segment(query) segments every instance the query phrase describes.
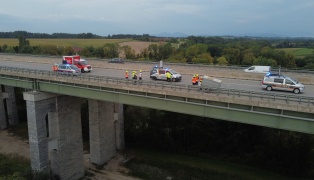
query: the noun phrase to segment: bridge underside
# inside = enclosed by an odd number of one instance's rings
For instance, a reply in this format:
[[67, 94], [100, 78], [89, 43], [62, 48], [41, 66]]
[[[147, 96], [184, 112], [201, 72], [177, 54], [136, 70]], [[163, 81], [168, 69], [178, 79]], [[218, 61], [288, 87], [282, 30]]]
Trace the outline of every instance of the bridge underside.
[[112, 102], [150, 108], [163, 110], [211, 118], [249, 124], [294, 131], [314, 134], [314, 127], [313, 114], [307, 113], [299, 113], [291, 111], [285, 111], [268, 108], [264, 108], [247, 105], [243, 105], [219, 102], [204, 100], [174, 96], [167, 96], [166, 98], [162, 95], [144, 93], [127, 91], [127, 92], [113, 90], [111, 89], [100, 88], [95, 89], [91, 88], [77, 87], [47, 83], [42, 82], [39, 86], [41, 91], [67, 95], [73, 95], [74, 91], [76, 96], [92, 99]]
[[1, 84], [29, 89], [37, 89], [40, 91], [91, 99], [112, 102], [137, 106], [157, 109], [181, 113], [229, 121], [249, 124], [281, 129], [313, 134], [314, 134], [314, 128], [313, 113], [308, 113], [285, 110], [261, 107], [257, 106], [223, 102], [183, 97], [173, 95], [157, 94], [153, 92], [142, 92], [135, 90], [127, 90], [115, 88], [86, 85], [79, 85], [71, 83], [38, 81], [35, 83], [28, 78], [20, 79], [15, 79], [3, 77], [0, 77]]

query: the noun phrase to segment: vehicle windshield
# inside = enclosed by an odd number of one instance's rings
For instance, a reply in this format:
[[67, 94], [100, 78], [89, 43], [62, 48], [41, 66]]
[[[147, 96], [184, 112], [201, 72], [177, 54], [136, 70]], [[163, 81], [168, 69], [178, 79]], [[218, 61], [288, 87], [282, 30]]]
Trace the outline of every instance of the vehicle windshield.
[[85, 59], [84, 61], [80, 61], [81, 64], [83, 65], [87, 65], [87, 61]]
[[295, 79], [291, 78], [289, 79], [297, 84], [300, 83]]
[[70, 65], [70, 68], [74, 70], [80, 69], [78, 67], [74, 65]]
[[172, 70], [170, 70], [171, 74], [178, 74], [176, 71]]

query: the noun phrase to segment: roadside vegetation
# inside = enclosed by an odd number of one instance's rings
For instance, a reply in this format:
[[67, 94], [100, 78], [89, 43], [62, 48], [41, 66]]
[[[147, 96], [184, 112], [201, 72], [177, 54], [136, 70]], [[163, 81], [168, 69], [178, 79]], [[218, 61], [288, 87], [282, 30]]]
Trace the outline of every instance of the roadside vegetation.
[[[50, 36], [48, 35], [40, 36], [33, 33], [19, 32], [7, 34], [0, 34], [0, 52], [11, 53], [19, 53], [41, 55], [67, 55], [78, 54], [84, 57], [110, 58], [121, 57], [132, 60], [140, 60], [157, 61], [162, 60], [166, 62], [195, 63], [221, 65], [235, 65], [240, 66], [263, 65], [267, 65], [275, 67], [306, 69], [314, 70], [314, 38], [291, 38], [287, 39], [281, 38], [234, 37], [201, 37], [191, 36], [184, 38], [159, 38], [147, 35], [113, 35], [106, 37], [101, 37], [90, 34], [74, 35], [62, 34], [61, 38], [57, 35]], [[149, 46], [144, 48], [137, 52], [129, 45], [119, 45], [125, 42], [134, 42], [139, 41], [152, 42]], [[12, 35], [17, 40], [13, 43]], [[39, 37], [45, 37], [45, 39], [35, 39]], [[9, 37], [12, 39], [7, 39], [2, 37]]]
[[31, 169], [29, 160], [22, 157], [10, 154], [1, 154], [0, 152], [0, 179], [7, 180], [45, 180], [49, 177], [45, 174], [32, 172]]
[[192, 179], [199, 180], [226, 180], [230, 179], [235, 180], [288, 180], [299, 179], [280, 175], [267, 171], [239, 164], [223, 161], [221, 159], [213, 157], [207, 157], [178, 154], [170, 152], [164, 152], [148, 149], [140, 148], [130, 148], [127, 152], [130, 159], [126, 162], [125, 166], [130, 169], [130, 175], [144, 179], [159, 180], [163, 179], [182, 180], [188, 180]]

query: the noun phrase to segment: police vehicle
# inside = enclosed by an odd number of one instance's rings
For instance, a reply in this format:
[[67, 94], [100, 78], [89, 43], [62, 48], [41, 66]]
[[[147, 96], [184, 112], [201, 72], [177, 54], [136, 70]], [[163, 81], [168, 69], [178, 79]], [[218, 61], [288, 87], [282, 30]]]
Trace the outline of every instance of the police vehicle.
[[269, 73], [265, 75], [263, 80], [262, 83], [262, 88], [268, 90], [268, 91], [275, 90], [289, 91], [293, 92], [297, 94], [301, 92], [304, 92], [305, 88], [303, 84], [298, 82], [298, 81], [286, 76], [279, 74], [275, 74]]
[[151, 70], [150, 78], [154, 79], [155, 80], [167, 80], [166, 73], [168, 71], [170, 72], [171, 76], [171, 81], [175, 82], [176, 81], [181, 81], [182, 77], [181, 74], [180, 74], [175, 71], [171, 69], [165, 68], [167, 69], [159, 68], [156, 67]]
[[81, 71], [77, 66], [68, 64], [59, 64], [57, 67], [56, 71], [61, 74], [76, 75], [80, 75], [81, 73]]

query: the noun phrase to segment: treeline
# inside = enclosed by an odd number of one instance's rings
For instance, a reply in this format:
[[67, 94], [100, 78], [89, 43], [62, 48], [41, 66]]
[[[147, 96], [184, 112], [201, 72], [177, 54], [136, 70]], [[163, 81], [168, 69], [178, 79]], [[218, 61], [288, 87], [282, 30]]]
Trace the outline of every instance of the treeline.
[[127, 146], [136, 146], [136, 147], [157, 149], [163, 151], [173, 152], [223, 160], [255, 167], [282, 174], [286, 176], [314, 178], [314, 150], [314, 139], [313, 135], [289, 131], [231, 122], [200, 117], [171, 112], [131, 106], [125, 106], [124, 113], [125, 140]]
[[148, 34], [139, 35], [133, 34], [116, 34], [105, 36], [101, 36], [90, 33], [81, 33], [77, 34], [65, 33], [54, 33], [50, 34], [46, 33], [33, 33], [25, 31], [16, 31], [12, 32], [0, 32], [0, 38], [18, 38], [18, 36], [23, 36], [27, 38], [38, 38], [57, 39], [98, 39], [102, 38], [109, 39], [132, 39], [144, 41], [154, 41], [155, 36], [151, 36]]
[[29, 38], [37, 38], [58, 39], [64, 38], [75, 39], [89, 39], [104, 38], [100, 36], [90, 33], [81, 33], [77, 34], [63, 33], [55, 33], [51, 34], [43, 33], [34, 33], [23, 31], [15, 31], [13, 32], [0, 32], [0, 38], [18, 38], [18, 36], [23, 36]]

